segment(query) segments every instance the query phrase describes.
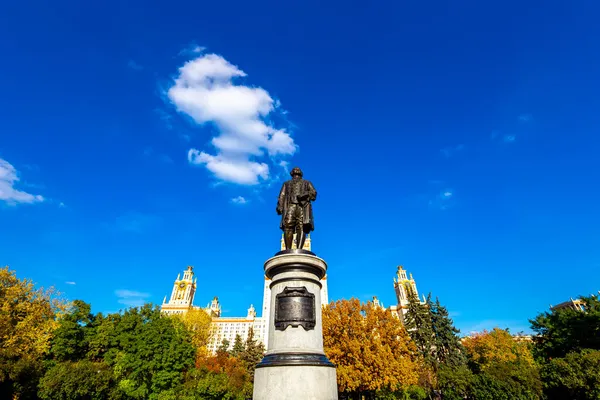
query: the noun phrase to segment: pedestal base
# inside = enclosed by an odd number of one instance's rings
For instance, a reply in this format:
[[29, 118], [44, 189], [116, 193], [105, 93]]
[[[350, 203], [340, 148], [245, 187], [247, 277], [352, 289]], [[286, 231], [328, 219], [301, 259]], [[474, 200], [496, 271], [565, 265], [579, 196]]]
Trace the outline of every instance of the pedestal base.
[[323, 350], [321, 299], [321, 279], [326, 275], [327, 263], [313, 253], [301, 250], [287, 250], [277, 254], [265, 262], [265, 274], [271, 281], [270, 285], [271, 291], [267, 352], [255, 371], [253, 400], [338, 400], [335, 366], [327, 358]]
[[253, 400], [337, 400], [338, 398], [336, 379], [336, 372], [335, 368], [320, 366], [274, 366], [270, 367], [257, 368], [255, 372], [255, 382], [254, 387]]

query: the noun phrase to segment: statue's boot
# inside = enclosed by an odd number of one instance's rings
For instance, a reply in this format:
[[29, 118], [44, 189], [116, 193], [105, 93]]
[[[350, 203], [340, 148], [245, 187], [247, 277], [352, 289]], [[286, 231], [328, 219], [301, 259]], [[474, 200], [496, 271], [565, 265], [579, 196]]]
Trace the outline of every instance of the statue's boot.
[[292, 248], [293, 240], [293, 236], [294, 232], [293, 229], [285, 229], [284, 234], [284, 242], [286, 250], [291, 250]]

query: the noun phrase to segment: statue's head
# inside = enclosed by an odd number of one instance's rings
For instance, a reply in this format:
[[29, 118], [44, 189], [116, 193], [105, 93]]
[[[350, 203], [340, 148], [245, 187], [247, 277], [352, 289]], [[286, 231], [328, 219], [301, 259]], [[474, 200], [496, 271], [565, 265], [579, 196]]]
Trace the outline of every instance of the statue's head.
[[304, 175], [299, 167], [295, 167], [291, 170], [290, 175], [293, 177], [297, 176], [301, 178]]

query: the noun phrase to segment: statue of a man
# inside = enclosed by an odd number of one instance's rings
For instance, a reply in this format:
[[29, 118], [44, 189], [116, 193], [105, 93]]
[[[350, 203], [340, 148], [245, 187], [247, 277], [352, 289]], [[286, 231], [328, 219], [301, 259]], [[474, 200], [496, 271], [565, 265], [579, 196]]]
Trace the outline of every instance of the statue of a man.
[[297, 249], [302, 249], [307, 234], [314, 229], [314, 222], [312, 210], [311, 201], [315, 201], [317, 193], [311, 182], [303, 179], [303, 174], [299, 167], [294, 167], [291, 172], [292, 179], [285, 182], [282, 186], [279, 196], [276, 210], [278, 215], [282, 215], [280, 227], [284, 232], [284, 239], [286, 250], [292, 249], [293, 236], [296, 232], [296, 241]]

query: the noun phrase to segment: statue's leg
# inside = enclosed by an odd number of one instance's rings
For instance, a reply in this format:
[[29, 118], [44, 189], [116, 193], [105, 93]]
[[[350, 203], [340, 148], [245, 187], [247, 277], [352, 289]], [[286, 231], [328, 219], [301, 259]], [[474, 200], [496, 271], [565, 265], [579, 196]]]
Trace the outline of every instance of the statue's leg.
[[296, 234], [296, 241], [297, 249], [302, 250], [305, 239], [305, 234], [303, 228], [303, 219], [304, 221], [303, 212], [303, 207], [301, 206], [297, 206], [297, 210], [295, 214]]
[[284, 218], [284, 243], [287, 251], [292, 249], [294, 231], [295, 229], [295, 223], [293, 205], [290, 205], [287, 210], [286, 214]]
[[284, 232], [284, 241], [286, 250], [288, 250], [292, 249], [293, 237], [294, 232], [293, 228], [286, 226]]

